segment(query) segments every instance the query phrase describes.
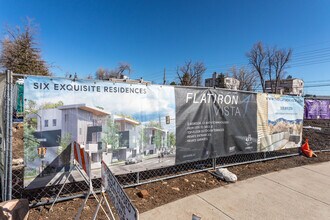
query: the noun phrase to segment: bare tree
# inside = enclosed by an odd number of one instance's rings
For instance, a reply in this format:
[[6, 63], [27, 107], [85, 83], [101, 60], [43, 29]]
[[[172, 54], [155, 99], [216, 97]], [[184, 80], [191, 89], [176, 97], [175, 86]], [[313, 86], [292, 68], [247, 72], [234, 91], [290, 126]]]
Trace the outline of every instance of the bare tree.
[[27, 19], [27, 21], [23, 28], [18, 26], [14, 28], [7, 27], [6, 31], [7, 35], [1, 42], [2, 46], [0, 57], [0, 66], [5, 69], [9, 69], [16, 73], [26, 74], [41, 75], [51, 75], [48, 65], [41, 57], [41, 50], [37, 47], [37, 43], [35, 39], [36, 31], [37, 30], [36, 25], [33, 25], [31, 19]]
[[246, 55], [252, 68], [258, 75], [260, 79], [260, 83], [262, 87], [264, 93], [266, 90], [265, 80], [270, 80], [271, 92], [276, 94], [279, 84], [280, 80], [285, 77], [285, 70], [288, 66], [288, 64], [291, 60], [292, 54], [292, 49], [278, 49], [274, 46], [275, 47], [267, 47], [265, 48], [261, 41], [252, 46], [252, 48]]
[[108, 78], [109, 78], [109, 70], [107, 69], [105, 69], [101, 67], [100, 68], [99, 67], [95, 73], [95, 78], [101, 80]]
[[179, 80], [178, 84], [180, 85], [187, 86], [201, 86], [202, 84], [202, 77], [206, 70], [206, 68], [203, 62], [198, 62], [192, 63], [192, 61], [186, 61], [184, 65], [177, 69], [177, 75]]
[[275, 93], [277, 90], [277, 88], [281, 79], [284, 79], [285, 75], [285, 70], [287, 67], [288, 62], [291, 60], [292, 53], [292, 49], [287, 49], [289, 50], [284, 49], [280, 49], [275, 51], [273, 59], [273, 63], [275, 76]]
[[261, 85], [264, 93], [265, 91], [265, 64], [266, 58], [267, 56], [265, 51], [261, 42], [259, 42], [254, 45], [253, 46], [251, 50], [246, 55], [248, 58], [250, 64], [254, 70], [258, 73], [260, 80]]
[[123, 63], [119, 63], [117, 68], [115, 72], [117, 74], [117, 78], [121, 78], [122, 75], [124, 75], [125, 71], [127, 75], [130, 75], [132, 71], [131, 65], [129, 63], [121, 62]]
[[255, 90], [257, 84], [257, 80], [258, 74], [257, 76], [256, 72], [250, 70], [244, 67], [236, 68], [238, 67], [233, 66], [230, 70], [232, 77], [240, 81], [240, 84], [238, 89], [241, 90], [251, 91]]
[[108, 69], [100, 67], [96, 72], [95, 75], [96, 79], [105, 80], [107, 80], [111, 78], [121, 78], [125, 75], [123, 74], [126, 73], [126, 75], [130, 75], [130, 74], [132, 71], [131, 65], [128, 63], [126, 63], [122, 62], [124, 63], [119, 63], [118, 66], [114, 69]]

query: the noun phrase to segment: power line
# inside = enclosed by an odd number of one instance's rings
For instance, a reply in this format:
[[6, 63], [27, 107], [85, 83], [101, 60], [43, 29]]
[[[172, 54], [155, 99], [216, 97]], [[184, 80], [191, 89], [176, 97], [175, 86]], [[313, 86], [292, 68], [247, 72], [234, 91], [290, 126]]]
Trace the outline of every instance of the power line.
[[316, 53], [329, 51], [330, 49], [330, 47], [324, 47], [326, 48], [321, 48], [313, 50], [298, 52], [294, 54], [299, 56], [303, 54], [303, 55], [306, 54], [311, 54]]
[[310, 85], [304, 86], [304, 88], [308, 88], [317, 87], [325, 87], [330, 86], [330, 84], [319, 84], [317, 85]]
[[330, 79], [326, 79], [328, 80], [322, 80], [310, 81], [306, 81], [303, 83], [310, 83], [323, 82], [330, 82]]
[[330, 50], [329, 52], [321, 54], [305, 55], [307, 56], [297, 57], [293, 57], [292, 59], [295, 63], [297, 60], [312, 59], [326, 57], [330, 57]]
[[326, 63], [330, 62], [330, 59], [325, 60], [313, 61], [305, 62], [297, 63], [292, 66], [290, 66], [291, 68], [294, 67], [299, 67], [311, 65], [320, 64]]
[[306, 45], [304, 45], [293, 47], [293, 49], [304, 48], [313, 46], [318, 45], [325, 44], [330, 42], [330, 40], [328, 40], [326, 41], [320, 42], [308, 44]]
[[[294, 55], [291, 63], [289, 63], [289, 68], [306, 66], [319, 64], [326, 63], [330, 62], [330, 47], [326, 47], [324, 48], [320, 48], [312, 50], [304, 51], [295, 53]], [[240, 61], [240, 62], [218, 65], [214, 65], [206, 66], [207, 70], [210, 71], [227, 71], [230, 67], [235, 66], [242, 66], [242, 65], [246, 66], [246, 65], [245, 61], [244, 63]], [[166, 69], [167, 77], [171, 77], [175, 78], [177, 69], [175, 68], [171, 69], [170, 67], [170, 69]], [[158, 80], [159, 78], [158, 74], [162, 73], [164, 71], [158, 71], [151, 74], [155, 74], [157, 75], [153, 78], [150, 79], [154, 80]], [[308, 45], [307, 44], [306, 46], [297, 47], [295, 48], [308, 47]], [[318, 42], [317, 44], [313, 44], [315, 45], [319, 44]]]

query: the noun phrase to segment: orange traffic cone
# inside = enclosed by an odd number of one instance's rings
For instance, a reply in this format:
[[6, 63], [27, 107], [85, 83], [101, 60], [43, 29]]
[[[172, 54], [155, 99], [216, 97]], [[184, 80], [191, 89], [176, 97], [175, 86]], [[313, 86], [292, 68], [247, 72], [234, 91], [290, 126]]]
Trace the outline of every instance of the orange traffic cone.
[[311, 150], [309, 146], [308, 140], [307, 138], [305, 142], [301, 147], [301, 149], [303, 153], [305, 156], [310, 158], [314, 156], [317, 157], [317, 155]]

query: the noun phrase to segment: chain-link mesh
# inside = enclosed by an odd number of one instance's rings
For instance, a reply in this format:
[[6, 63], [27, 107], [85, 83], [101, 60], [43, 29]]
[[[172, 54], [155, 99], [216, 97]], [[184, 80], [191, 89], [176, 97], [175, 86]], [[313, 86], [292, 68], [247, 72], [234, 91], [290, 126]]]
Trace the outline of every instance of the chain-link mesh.
[[[63, 185], [59, 185], [61, 184], [56, 185], [38, 188], [32, 189], [28, 189], [24, 188], [24, 166], [17, 166], [13, 168], [13, 183], [12, 181], [13, 187], [13, 198], [25, 198], [29, 200], [32, 205], [40, 203], [48, 203], [54, 199]], [[89, 187], [84, 180], [77, 182], [70, 182], [66, 183], [60, 195], [60, 198], [77, 197], [83, 196], [85, 192], [89, 191]], [[101, 179], [93, 179], [92, 182], [95, 192], [101, 189]]]
[[223, 157], [214, 158], [192, 162], [180, 164], [163, 168], [143, 171], [142, 172], [130, 173], [116, 176], [124, 187], [129, 187], [160, 180], [175, 177], [189, 173], [193, 173], [215, 168], [216, 167], [221, 167], [230, 166], [267, 160], [284, 157], [299, 155], [299, 152], [297, 148], [288, 149], [277, 151], [266, 152], [262, 152], [246, 154], [239, 154]]
[[[116, 176], [123, 187], [129, 187], [180, 176], [212, 169], [216, 167], [225, 167], [274, 159], [299, 155], [300, 153], [298, 148], [293, 148], [284, 150], [244, 154], [240, 154], [223, 157], [214, 158], [192, 162], [154, 169], [146, 170], [138, 172], [124, 174]], [[49, 186], [35, 189], [25, 189], [23, 184], [24, 170], [24, 166], [17, 166], [13, 168], [13, 198], [27, 198], [32, 204], [46, 204], [53, 200], [59, 191], [62, 185]], [[87, 184], [83, 181], [79, 182], [72, 182], [66, 184], [61, 193], [60, 198], [72, 198], [82, 196], [89, 189]], [[93, 179], [93, 186], [96, 191], [101, 188], [101, 183], [100, 179]], [[323, 147], [322, 150], [330, 151], [330, 147]]]
[[[126, 174], [116, 175], [123, 187], [129, 187], [166, 179], [203, 171], [218, 167], [225, 167], [274, 159], [292, 156], [299, 155], [300, 153], [298, 148], [292, 148], [283, 150], [245, 154], [239, 154], [223, 157], [214, 158], [180, 164], [136, 172], [131, 172]], [[42, 202], [46, 203], [55, 198], [62, 185], [49, 186], [35, 189], [28, 189], [24, 188], [24, 168], [24, 165], [14, 166], [12, 172], [12, 194], [13, 198], [28, 198], [32, 205]], [[312, 149], [318, 151], [323, 150], [330, 151], [330, 120], [325, 120], [322, 125], [321, 130], [308, 128], [305, 128], [303, 134], [303, 141], [307, 138]], [[72, 182], [66, 184], [61, 193], [60, 198], [70, 198], [82, 196], [89, 188], [87, 184], [83, 181], [79, 182]], [[101, 183], [100, 179], [93, 179], [93, 185], [95, 190], [101, 189]], [[303, 123], [311, 126], [318, 126], [316, 122], [307, 120]], [[174, 155], [166, 155], [170, 157]]]

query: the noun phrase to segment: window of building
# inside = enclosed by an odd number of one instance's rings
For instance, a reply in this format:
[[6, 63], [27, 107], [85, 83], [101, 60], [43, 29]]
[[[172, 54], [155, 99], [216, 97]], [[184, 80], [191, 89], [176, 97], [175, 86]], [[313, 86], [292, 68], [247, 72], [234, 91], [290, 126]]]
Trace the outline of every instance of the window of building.
[[101, 132], [97, 132], [97, 142], [100, 142], [101, 140]]
[[48, 127], [48, 120], [45, 120], [44, 123], [44, 127]]
[[64, 121], [67, 122], [68, 120], [68, 114], [65, 114], [64, 117]]
[[97, 143], [97, 135], [94, 131], [92, 134], [92, 141], [93, 145], [95, 143]]
[[55, 119], [53, 119], [52, 123], [53, 121], [53, 126], [54, 128], [57, 124], [57, 120]]

